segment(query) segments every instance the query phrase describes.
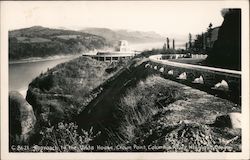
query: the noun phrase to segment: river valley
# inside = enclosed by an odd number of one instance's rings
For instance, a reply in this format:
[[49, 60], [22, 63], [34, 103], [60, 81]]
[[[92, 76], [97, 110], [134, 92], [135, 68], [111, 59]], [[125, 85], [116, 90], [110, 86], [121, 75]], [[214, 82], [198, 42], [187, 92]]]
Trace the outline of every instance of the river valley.
[[[14, 91], [12, 90], [19, 91], [24, 97], [26, 96], [26, 92], [28, 88], [28, 84], [36, 77], [40, 74], [46, 72], [48, 68], [52, 68], [58, 64], [66, 62], [75, 58], [79, 56], [80, 55], [76, 55], [72, 56], [68, 56], [63, 58], [57, 59], [52, 59], [39, 61], [35, 61], [19, 63], [9, 63], [9, 91]], [[140, 50], [145, 50], [155, 48], [161, 48], [163, 44], [162, 42], [154, 42], [152, 43], [132, 44], [130, 46], [132, 49], [142, 51]]]

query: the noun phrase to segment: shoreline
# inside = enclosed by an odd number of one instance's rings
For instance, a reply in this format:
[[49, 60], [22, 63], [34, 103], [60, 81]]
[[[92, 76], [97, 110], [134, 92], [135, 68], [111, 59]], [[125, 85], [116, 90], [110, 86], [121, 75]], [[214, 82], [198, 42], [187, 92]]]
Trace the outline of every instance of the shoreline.
[[[94, 51], [90, 51], [86, 53], [74, 54], [65, 55], [65, 54], [58, 55], [46, 57], [34, 57], [26, 58], [18, 60], [9, 60], [9, 64], [13, 64], [30, 63], [46, 61], [62, 59], [73, 57], [78, 57], [84, 54], [88, 54], [91, 55], [96, 54], [96, 50], [92, 50]], [[132, 50], [139, 50], [137, 49], [145, 50], [149, 50], [143, 47], [136, 48], [139, 47], [137, 46], [148, 44], [159, 44], [155, 46], [154, 45], [150, 48], [152, 49], [154, 48], [158, 48], [161, 46], [157, 46], [163, 42], [160, 41], [155, 41], [157, 42], [152, 42], [136, 43], [131, 43], [131, 47], [132, 46], [136, 47]]]
[[72, 58], [70, 57], [75, 58], [80, 56], [83, 54], [72, 54], [74, 55], [70, 54], [72, 55], [61, 55], [46, 57], [35, 57], [24, 59], [19, 60], [9, 61], [9, 64], [14, 64], [29, 63], [39, 62], [46, 61], [57, 60], [59, 59]]

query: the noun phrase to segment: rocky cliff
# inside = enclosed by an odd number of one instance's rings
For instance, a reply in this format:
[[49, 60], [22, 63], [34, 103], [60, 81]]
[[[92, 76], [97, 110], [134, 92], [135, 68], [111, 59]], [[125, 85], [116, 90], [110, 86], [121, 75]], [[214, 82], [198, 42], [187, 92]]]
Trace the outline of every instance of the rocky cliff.
[[208, 55], [206, 62], [208, 65], [217, 67], [233, 69], [237, 70], [241, 70], [241, 10], [239, 9], [228, 9], [226, 13], [224, 13], [224, 20], [220, 28], [217, 41], [215, 41], [213, 48]]
[[13, 91], [9, 93], [9, 131], [10, 135], [9, 136], [10, 144], [20, 144], [24, 143], [25, 144], [29, 142], [29, 139], [35, 126], [36, 122], [36, 118], [32, 107], [23, 97], [20, 93]]

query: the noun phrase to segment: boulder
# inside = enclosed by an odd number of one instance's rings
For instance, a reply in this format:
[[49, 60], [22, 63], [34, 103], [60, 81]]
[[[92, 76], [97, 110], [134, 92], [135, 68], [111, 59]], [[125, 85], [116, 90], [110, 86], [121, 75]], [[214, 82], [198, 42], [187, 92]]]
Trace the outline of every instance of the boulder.
[[230, 90], [229, 89], [228, 83], [224, 80], [222, 80], [222, 81], [216, 84], [212, 89], [221, 90], [226, 91]]
[[187, 79], [187, 75], [186, 72], [184, 72], [180, 74], [177, 78], [177, 79], [186, 80]]
[[204, 81], [202, 76], [198, 77], [200, 78], [195, 78], [193, 82], [193, 83], [200, 84], [204, 84]]
[[224, 128], [225, 127], [236, 129], [237, 128], [241, 128], [241, 113], [235, 112], [230, 113], [225, 115], [223, 115], [216, 117], [216, 119], [213, 125], [213, 126], [218, 127]]
[[162, 67], [158, 70], [162, 73], [164, 72], [164, 68]]
[[168, 75], [173, 75], [173, 70], [169, 70], [168, 73]]
[[241, 113], [235, 112], [231, 112], [233, 113], [229, 113], [230, 121], [231, 119], [231, 124], [232, 128], [241, 128]]
[[11, 91], [9, 94], [9, 134], [10, 142], [13, 143], [18, 143], [16, 144], [24, 143], [24, 144], [28, 143], [30, 137], [34, 128], [36, 122], [36, 118], [32, 107], [23, 97], [20, 93], [15, 91]]

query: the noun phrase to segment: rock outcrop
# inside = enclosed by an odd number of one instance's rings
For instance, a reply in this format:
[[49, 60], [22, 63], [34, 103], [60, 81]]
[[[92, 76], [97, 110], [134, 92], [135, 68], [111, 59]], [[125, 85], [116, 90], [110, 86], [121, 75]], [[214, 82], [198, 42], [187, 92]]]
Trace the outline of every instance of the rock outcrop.
[[234, 128], [241, 128], [241, 113], [235, 112], [230, 113], [225, 115], [218, 116], [215, 121], [213, 125], [213, 126], [218, 127], [224, 128], [225, 127], [232, 128], [236, 129]]
[[208, 55], [208, 57], [206, 61], [207, 64], [212, 66], [226, 68], [238, 70], [241, 70], [241, 10], [239, 9], [228, 9], [226, 13], [224, 13], [224, 20], [221, 26], [218, 34], [218, 38], [214, 45], [212, 50], [211, 51]]
[[11, 144], [24, 144], [28, 143], [30, 137], [34, 128], [36, 122], [36, 118], [32, 107], [23, 97], [20, 93], [15, 91], [11, 91], [9, 94], [9, 139]]

